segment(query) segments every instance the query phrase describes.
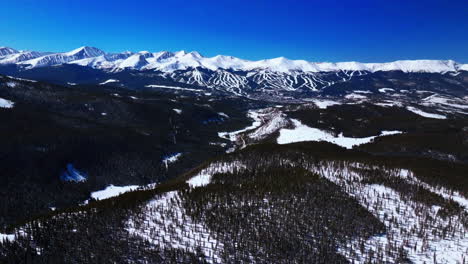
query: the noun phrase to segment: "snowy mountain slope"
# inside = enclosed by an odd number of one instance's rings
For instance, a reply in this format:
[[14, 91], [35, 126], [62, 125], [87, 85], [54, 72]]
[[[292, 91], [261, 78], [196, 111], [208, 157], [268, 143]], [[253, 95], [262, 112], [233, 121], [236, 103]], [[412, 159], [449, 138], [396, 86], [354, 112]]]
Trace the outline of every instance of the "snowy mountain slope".
[[96, 48], [90, 47], [80, 47], [80, 48], [64, 53], [58, 53], [50, 54], [43, 56], [30, 60], [20, 62], [20, 64], [27, 65], [29, 68], [40, 67], [58, 65], [68, 63], [75, 61], [80, 60], [87, 58], [91, 58], [100, 56], [105, 54], [104, 52]]
[[467, 95], [468, 66], [449, 60], [406, 60], [384, 63], [336, 62], [310, 62], [303, 60], [290, 60], [283, 57], [256, 61], [245, 60], [230, 56], [205, 57], [199, 53], [182, 51], [175, 52], [163, 51], [154, 53], [149, 51], [113, 53], [107, 53], [94, 47], [82, 47], [69, 52], [59, 53], [48, 53], [29, 51], [19, 51], [9, 48], [0, 48], [0, 73], [23, 78], [51, 81], [61, 84], [73, 83], [80, 84], [99, 84], [109, 79], [119, 79], [121, 87], [136, 89], [161, 86], [186, 87], [197, 90], [206, 89], [208, 93], [217, 92], [238, 96], [275, 100], [301, 99], [321, 95], [344, 96], [355, 90], [379, 94], [379, 89], [390, 88], [394, 91], [403, 90], [413, 91], [423, 90], [463, 97]]
[[0, 47], [0, 57], [1, 57], [13, 54], [19, 53], [20, 52], [16, 50], [8, 47]]
[[262, 70], [287, 73], [296, 71], [303, 72], [329, 72], [352, 71], [366, 71], [370, 72], [387, 71], [420, 72], [436, 73], [455, 72], [462, 70], [467, 70], [468, 66], [449, 60], [403, 60], [385, 63], [340, 62], [336, 63], [324, 62], [311, 62], [303, 60], [290, 60], [283, 57], [254, 61], [245, 60], [230, 56], [219, 55], [212, 57], [205, 57], [197, 52], [169, 52], [165, 51], [154, 53], [145, 51], [136, 53], [128, 52], [113, 54], [108, 54], [101, 50], [91, 47], [82, 47], [69, 52], [47, 54], [26, 60], [19, 61], [9, 60], [2, 58], [8, 55], [23, 53], [11, 48], [3, 47], [0, 50], [0, 64], [18, 63], [32, 67], [42, 67], [69, 63], [83, 65], [101, 69], [123, 69], [130, 68], [138, 70], [146, 70], [150, 69], [167, 72], [199, 67], [215, 71], [221, 69], [239, 71], [257, 71]]

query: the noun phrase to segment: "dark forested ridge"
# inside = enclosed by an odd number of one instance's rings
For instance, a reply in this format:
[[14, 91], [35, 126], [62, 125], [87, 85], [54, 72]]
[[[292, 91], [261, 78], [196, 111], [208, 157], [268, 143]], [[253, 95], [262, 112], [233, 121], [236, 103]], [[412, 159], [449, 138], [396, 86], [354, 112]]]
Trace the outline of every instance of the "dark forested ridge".
[[[318, 97], [305, 102], [269, 102], [218, 93], [193, 92], [189, 90], [131, 89], [120, 86], [88, 84], [64, 85], [0, 76], [0, 147], [0, 263], [424, 263], [466, 263], [468, 256], [468, 121], [462, 97], [448, 99], [438, 94], [410, 97], [392, 104], [389, 99], [398, 96], [380, 97]], [[110, 186], [140, 186], [138, 190], [101, 200], [91, 199], [90, 194]], [[398, 73], [378, 73], [372, 78], [381, 82], [386, 78], [398, 78]], [[411, 82], [430, 82], [430, 75], [411, 76]], [[72, 75], [74, 66], [63, 66], [56, 69]], [[454, 97], [465, 91], [455, 90]], [[380, 134], [384, 131], [394, 131], [388, 135]], [[186, 89], [199, 89], [187, 84]]]

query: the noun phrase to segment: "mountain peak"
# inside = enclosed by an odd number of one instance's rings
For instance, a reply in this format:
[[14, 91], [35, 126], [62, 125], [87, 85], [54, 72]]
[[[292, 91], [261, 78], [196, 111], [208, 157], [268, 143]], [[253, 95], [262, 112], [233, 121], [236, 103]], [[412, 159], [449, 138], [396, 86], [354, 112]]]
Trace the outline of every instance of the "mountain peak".
[[81, 47], [66, 53], [66, 55], [71, 56], [82, 56], [87, 58], [91, 57], [95, 57], [100, 56], [105, 54], [105, 52], [95, 47], [84, 46], [82, 47]]
[[182, 51], [175, 52], [175, 56], [179, 57], [182, 56], [186, 55], [188, 53], [184, 50], [180, 50]]
[[193, 52], [187, 53], [193, 56], [194, 57], [198, 58], [202, 58], [203, 57], [200, 53], [196, 51], [191, 51]]
[[14, 54], [19, 53], [19, 51], [9, 47], [0, 47], [0, 56], [4, 56]]

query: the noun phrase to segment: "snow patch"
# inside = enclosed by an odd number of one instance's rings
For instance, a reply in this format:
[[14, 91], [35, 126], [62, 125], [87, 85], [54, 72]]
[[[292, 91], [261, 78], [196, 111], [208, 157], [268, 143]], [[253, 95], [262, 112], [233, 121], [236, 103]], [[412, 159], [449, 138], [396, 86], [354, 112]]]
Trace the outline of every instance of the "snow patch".
[[234, 142], [237, 141], [237, 136], [245, 132], [258, 128], [262, 123], [260, 117], [260, 113], [259, 111], [249, 110], [247, 116], [253, 119], [254, 120], [252, 124], [252, 125], [240, 130], [231, 132], [219, 132], [218, 135], [220, 137]]
[[136, 185], [124, 186], [118, 186], [110, 185], [103, 190], [102, 190], [94, 192], [91, 193], [91, 198], [95, 199], [96, 200], [102, 200], [118, 196], [124, 193], [136, 190], [141, 186]]
[[17, 84], [16, 82], [7, 82], [6, 85], [7, 87], [14, 88], [18, 85]]
[[200, 187], [208, 185], [211, 181], [212, 175], [219, 173], [230, 173], [241, 170], [245, 169], [245, 165], [240, 162], [216, 162], [210, 164], [207, 168], [203, 169], [198, 173], [190, 179], [187, 182], [191, 188]]
[[392, 88], [381, 88], [377, 90], [381, 93], [391, 92], [396, 91]]
[[197, 89], [187, 88], [171, 86], [159, 85], [146, 85], [146, 87], [151, 88], [157, 88], [168, 89], [179, 90], [188, 91], [197, 92], [201, 92], [204, 90]]
[[14, 104], [14, 102], [1, 98], [0, 99], [0, 108], [13, 108]]
[[308, 100], [306, 101], [311, 101], [320, 109], [326, 109], [330, 106], [336, 105], [340, 105], [341, 103], [336, 101], [328, 100], [312, 99], [313, 100]]
[[230, 117], [226, 114], [222, 112], [220, 112], [217, 114], [223, 117], [228, 118]]
[[166, 169], [168, 168], [169, 164], [174, 163], [182, 156], [182, 153], [175, 153], [170, 155], [169, 155], [163, 158], [162, 162], [165, 164]]
[[4, 234], [0, 233], [0, 244], [5, 241], [7, 240], [11, 242], [15, 240], [16, 237], [15, 234]]
[[362, 100], [367, 99], [367, 97], [361, 94], [353, 93], [349, 94], [345, 96], [346, 99], [357, 100]]
[[34, 80], [33, 80], [21, 78], [10, 76], [6, 76], [9, 77], [11, 79], [22, 81], [31, 82], [35, 83], [38, 81]]
[[[341, 134], [337, 137], [329, 133], [316, 128], [312, 128], [302, 124], [299, 120], [291, 119], [295, 127], [292, 129], [284, 129], [284, 128], [280, 130], [280, 135], [277, 140], [277, 144], [286, 144], [298, 142], [309, 141], [324, 141], [332, 143], [346, 148], [351, 149], [355, 146], [368, 143], [378, 136], [374, 136], [362, 138], [355, 138], [345, 137]], [[381, 136], [393, 135], [403, 133], [400, 131], [382, 131]]]
[[116, 83], [120, 82], [119, 80], [115, 79], [109, 79], [105, 81], [99, 84], [99, 85], [103, 85], [111, 83]]
[[443, 115], [438, 114], [428, 113], [414, 107], [409, 106], [405, 107], [410, 111], [414, 113], [427, 118], [440, 119], [447, 119], [447, 117]]

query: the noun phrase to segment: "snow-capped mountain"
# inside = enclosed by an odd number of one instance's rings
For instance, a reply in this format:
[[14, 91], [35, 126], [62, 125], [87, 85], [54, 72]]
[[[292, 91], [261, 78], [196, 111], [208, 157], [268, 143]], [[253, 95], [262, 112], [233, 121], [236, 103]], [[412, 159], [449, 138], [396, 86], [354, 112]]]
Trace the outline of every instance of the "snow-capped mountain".
[[[336, 63], [324, 62], [310, 62], [303, 60], [290, 60], [283, 57], [265, 60], [251, 61], [229, 56], [220, 55], [212, 57], [205, 57], [199, 53], [182, 51], [174, 52], [155, 52], [143, 51], [137, 52], [107, 53], [94, 47], [82, 47], [72, 51], [59, 53], [26, 51], [19, 51], [9, 48], [0, 48], [0, 65], [17, 65], [15, 73], [11, 71], [12, 67], [7, 67], [1, 73], [22, 78], [50, 81], [62, 84], [95, 84], [124, 87], [135, 89], [164, 86], [179, 87], [186, 87], [205, 90], [209, 93], [218, 92], [239, 96], [279, 98], [305, 98], [322, 94], [345, 94], [350, 91], [377, 91], [381, 88], [396, 88], [410, 90], [426, 90], [459, 92], [466, 91], [465, 77], [468, 73], [468, 64], [461, 64], [451, 60], [412, 60], [378, 63], [340, 62]], [[71, 74], [65, 74], [58, 68], [68, 68]], [[421, 74], [431, 74], [430, 78], [420, 78]], [[63, 66], [57, 67], [44, 69], [51, 66]], [[111, 79], [118, 82], [106, 82]], [[82, 69], [76, 65], [86, 67]], [[83, 72], [77, 75], [76, 71]]]
[[68, 64], [74, 64], [112, 71], [118, 71], [126, 69], [141, 70], [155, 70], [165, 72], [170, 72], [198, 67], [215, 71], [220, 70], [243, 71], [265, 71], [289, 73], [294, 72], [328, 72], [351, 71], [366, 71], [370, 72], [385, 71], [424, 72], [433, 73], [454, 72], [468, 69], [467, 64], [460, 64], [451, 60], [405, 60], [383, 63], [340, 62], [336, 63], [324, 62], [311, 62], [303, 60], [290, 60], [284, 57], [255, 61], [245, 60], [230, 56], [219, 55], [212, 57], [205, 57], [197, 52], [169, 52], [165, 51], [153, 53], [146, 51], [139, 52], [107, 53], [94, 47], [82, 47], [69, 52], [57, 53], [45, 53], [26, 51], [18, 51], [11, 48], [1, 47], [0, 52], [0, 64], [19, 64], [29, 68]]
[[20, 53], [16, 50], [11, 48], [5, 47], [0, 47], [0, 57], [1, 57], [13, 54]]
[[63, 64], [70, 63], [84, 59], [97, 57], [105, 54], [104, 52], [96, 48], [90, 47], [83, 47], [64, 53], [54, 53], [38, 57], [33, 59], [20, 62], [20, 64], [27, 65], [31, 68], [34, 67], [50, 66]]

